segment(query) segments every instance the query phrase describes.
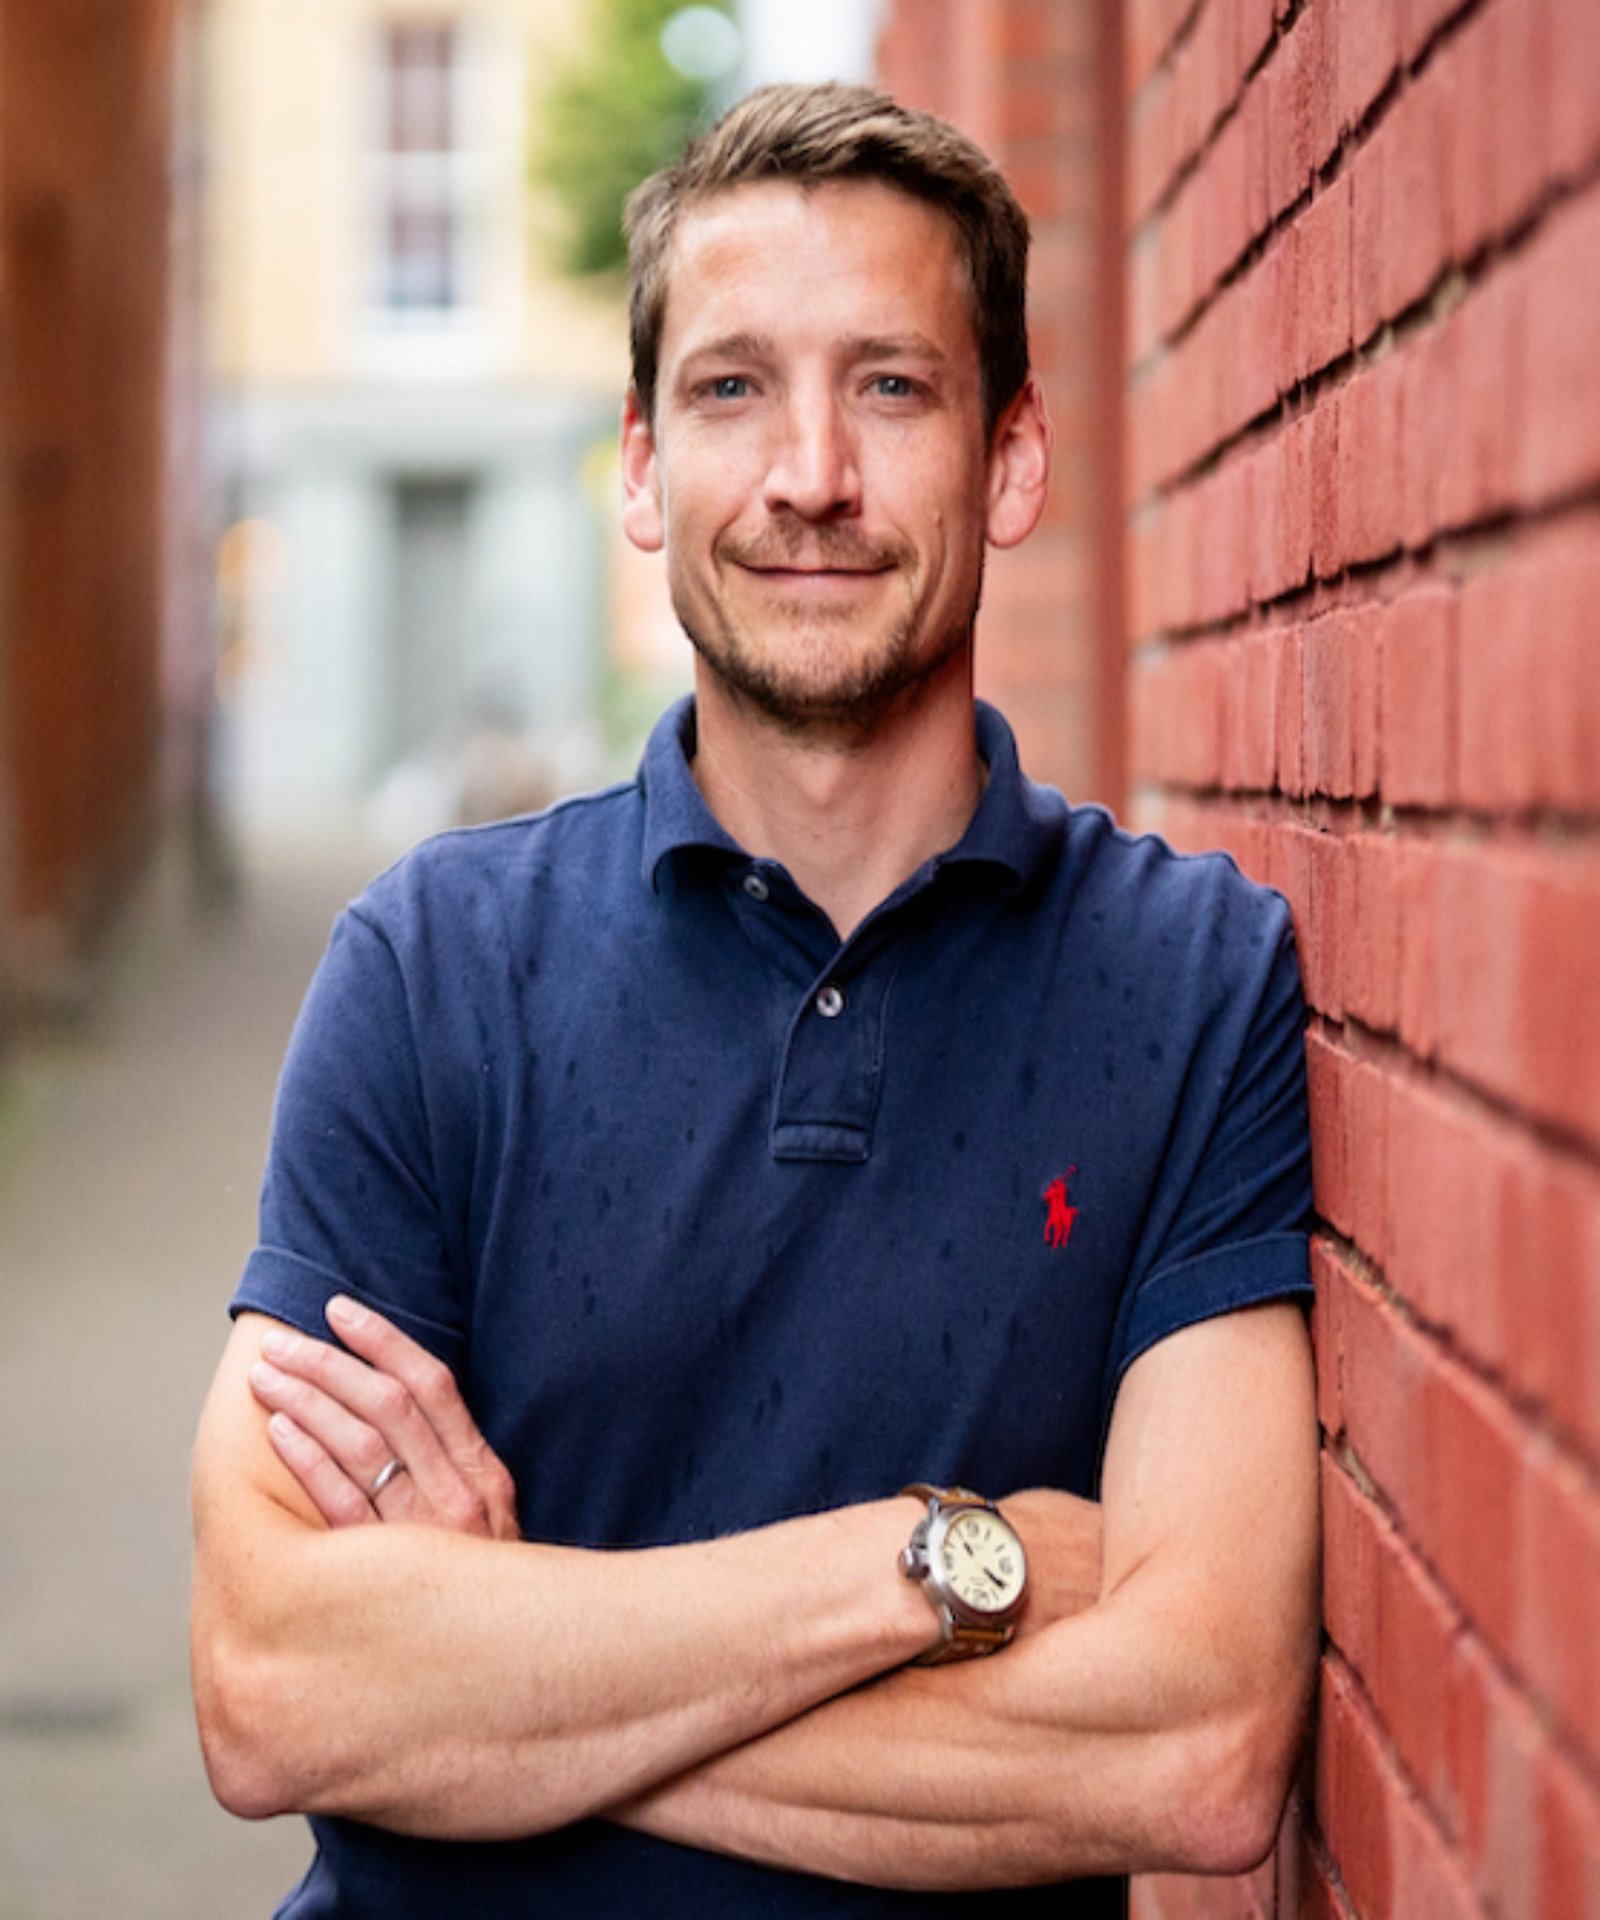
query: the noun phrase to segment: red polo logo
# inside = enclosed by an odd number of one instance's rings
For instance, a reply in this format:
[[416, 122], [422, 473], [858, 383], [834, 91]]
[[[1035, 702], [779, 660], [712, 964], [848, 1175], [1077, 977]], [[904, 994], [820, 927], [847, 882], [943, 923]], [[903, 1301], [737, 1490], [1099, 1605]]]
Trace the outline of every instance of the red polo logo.
[[1055, 1248], [1066, 1248], [1079, 1210], [1068, 1204], [1067, 1180], [1078, 1172], [1075, 1165], [1069, 1168], [1066, 1175], [1056, 1178], [1045, 1190], [1043, 1196], [1047, 1211], [1044, 1233], [1045, 1244]]

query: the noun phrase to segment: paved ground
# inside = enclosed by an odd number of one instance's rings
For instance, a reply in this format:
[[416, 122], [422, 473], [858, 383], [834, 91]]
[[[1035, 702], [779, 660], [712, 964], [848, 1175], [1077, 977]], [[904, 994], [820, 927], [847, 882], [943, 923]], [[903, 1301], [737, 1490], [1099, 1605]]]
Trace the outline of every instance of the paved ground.
[[188, 1457], [198, 1407], [226, 1330], [224, 1304], [253, 1234], [254, 1202], [276, 1068], [300, 996], [337, 908], [370, 863], [325, 850], [258, 857], [236, 912], [201, 922], [173, 909], [148, 915], [108, 1003], [88, 1030], [30, 1048], [0, 1107], [0, 1920], [250, 1920], [267, 1915], [304, 1867], [309, 1845], [298, 1820], [251, 1827], [225, 1816], [210, 1799], [195, 1746], [187, 1687]]

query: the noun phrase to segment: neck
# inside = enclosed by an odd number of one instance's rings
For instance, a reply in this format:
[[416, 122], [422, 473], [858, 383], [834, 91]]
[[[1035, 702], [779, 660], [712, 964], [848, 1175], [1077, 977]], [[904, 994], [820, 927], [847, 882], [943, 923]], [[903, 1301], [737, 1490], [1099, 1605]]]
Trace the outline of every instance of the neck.
[[717, 821], [754, 856], [780, 862], [810, 899], [826, 912], [841, 940], [925, 861], [959, 841], [981, 797], [986, 772], [977, 750], [969, 666], [958, 676], [921, 688], [915, 705], [887, 717], [866, 739], [829, 730], [800, 732], [782, 729], [701, 666], [697, 672], [697, 745], [693, 776]]

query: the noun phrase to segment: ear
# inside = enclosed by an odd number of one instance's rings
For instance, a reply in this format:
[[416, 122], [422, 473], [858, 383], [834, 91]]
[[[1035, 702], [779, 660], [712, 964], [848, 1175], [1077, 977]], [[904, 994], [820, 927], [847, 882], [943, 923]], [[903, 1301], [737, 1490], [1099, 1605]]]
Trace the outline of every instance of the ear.
[[987, 541], [998, 548], [1015, 547], [1033, 530], [1043, 511], [1048, 490], [1053, 433], [1039, 385], [1031, 375], [996, 426], [989, 457]]
[[652, 428], [641, 406], [636, 390], [630, 386], [625, 400], [621, 433], [621, 462], [624, 503], [622, 519], [623, 532], [632, 544], [643, 552], [659, 552], [665, 544], [664, 516], [658, 463]]

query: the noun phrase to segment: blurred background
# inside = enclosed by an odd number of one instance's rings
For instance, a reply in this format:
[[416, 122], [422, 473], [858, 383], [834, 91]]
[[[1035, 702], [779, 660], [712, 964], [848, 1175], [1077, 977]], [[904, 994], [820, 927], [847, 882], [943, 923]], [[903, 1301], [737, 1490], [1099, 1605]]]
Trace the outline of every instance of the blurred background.
[[1005, 167], [1034, 223], [1030, 340], [1057, 432], [1047, 516], [987, 577], [978, 680], [1013, 720], [1028, 770], [1188, 849], [1223, 848], [1293, 906], [1309, 1006], [1326, 1627], [1314, 1724], [1277, 1848], [1254, 1875], [1135, 1883], [1134, 1920], [1600, 1920], [1600, 163], [1600, 14], [1592, 0], [238, 0], [0, 0], [0, 1920], [266, 1915], [306, 1863], [301, 1823], [238, 1824], [210, 1802], [190, 1725], [185, 1642], [188, 1449], [253, 1223], [275, 1075], [296, 1007], [339, 905], [417, 836], [631, 772], [646, 725], [689, 675], [658, 570], [619, 539], [615, 437], [626, 364], [617, 218], [622, 195], [728, 99], [767, 78], [871, 77], [966, 126]]

